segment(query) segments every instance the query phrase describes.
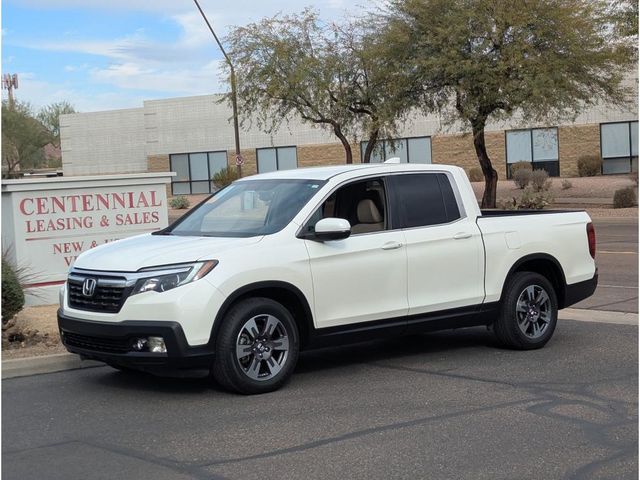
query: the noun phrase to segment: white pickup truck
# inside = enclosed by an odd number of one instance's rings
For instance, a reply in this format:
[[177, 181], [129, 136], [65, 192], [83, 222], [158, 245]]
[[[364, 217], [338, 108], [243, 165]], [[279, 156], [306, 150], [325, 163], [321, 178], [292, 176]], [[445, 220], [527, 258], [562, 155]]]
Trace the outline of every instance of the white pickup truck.
[[597, 284], [594, 229], [586, 212], [532, 211], [481, 211], [463, 169], [446, 165], [370, 164], [290, 170], [252, 176], [237, 181], [208, 198], [166, 229], [97, 247], [78, 257], [60, 294], [59, 329], [66, 349], [87, 358], [100, 360], [116, 368], [142, 370], [158, 374], [212, 374], [222, 386], [240, 393], [261, 393], [279, 388], [291, 376], [301, 350], [419, 332], [487, 325], [505, 347], [520, 349], [541, 348], [553, 335], [559, 310], [593, 294]]

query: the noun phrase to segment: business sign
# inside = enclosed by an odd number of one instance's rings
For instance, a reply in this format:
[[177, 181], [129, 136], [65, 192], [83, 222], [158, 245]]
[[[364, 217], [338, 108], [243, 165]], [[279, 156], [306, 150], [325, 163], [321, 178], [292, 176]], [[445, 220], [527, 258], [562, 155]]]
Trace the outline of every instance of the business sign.
[[160, 230], [168, 225], [166, 183], [170, 182], [171, 173], [156, 174], [139, 174], [97, 177], [81, 177], [10, 181], [4, 182], [2, 186], [2, 248], [17, 265], [28, 269], [34, 280], [30, 285], [32, 296], [47, 297], [46, 301], [33, 300], [29, 303], [55, 303], [56, 299], [52, 293], [64, 282], [69, 268], [81, 253], [97, 246], [131, 236]]

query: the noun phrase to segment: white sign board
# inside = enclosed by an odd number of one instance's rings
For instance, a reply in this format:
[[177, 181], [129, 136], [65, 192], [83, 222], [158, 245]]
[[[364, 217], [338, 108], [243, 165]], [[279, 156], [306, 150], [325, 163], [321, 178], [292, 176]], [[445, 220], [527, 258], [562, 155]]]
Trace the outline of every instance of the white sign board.
[[28, 304], [48, 304], [57, 302], [57, 291], [64, 282], [69, 268], [81, 253], [99, 245], [138, 234], [160, 230], [168, 225], [166, 186], [174, 173], [114, 175], [96, 177], [62, 177], [50, 179], [4, 181], [2, 185], [2, 248], [14, 264], [27, 269], [31, 278], [26, 292]]

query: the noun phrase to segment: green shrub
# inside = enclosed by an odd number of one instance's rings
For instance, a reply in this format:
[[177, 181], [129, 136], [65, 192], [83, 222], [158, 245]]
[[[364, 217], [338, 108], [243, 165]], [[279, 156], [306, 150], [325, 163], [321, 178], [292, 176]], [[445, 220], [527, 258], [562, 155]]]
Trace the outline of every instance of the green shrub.
[[14, 269], [12, 267], [3, 256], [1, 266], [2, 270], [1, 275], [2, 283], [1, 287], [2, 293], [2, 322], [5, 323], [11, 319], [23, 308], [25, 301], [24, 293]]
[[221, 189], [232, 183], [234, 181], [238, 179], [237, 168], [228, 166], [214, 174], [211, 180], [217, 188]]
[[553, 197], [549, 190], [536, 191], [532, 186], [529, 186], [524, 189], [520, 198], [513, 197], [510, 199], [499, 199], [497, 202], [498, 207], [506, 210], [529, 209], [543, 209], [552, 203]]
[[190, 204], [190, 202], [188, 198], [184, 196], [175, 196], [177, 197], [173, 197], [170, 201], [170, 205], [172, 209], [185, 209], [189, 208]]
[[562, 180], [561, 186], [562, 190], [566, 190], [572, 188], [572, 182], [566, 179], [564, 180]]
[[512, 178], [514, 182], [518, 188], [523, 189], [531, 182], [533, 171], [525, 168], [519, 168], [512, 173]]
[[468, 177], [471, 182], [479, 182], [484, 180], [484, 176], [482, 171], [480, 167], [473, 167], [469, 169], [468, 173]]
[[602, 162], [601, 158], [596, 155], [591, 155], [589, 156], [584, 156], [579, 158], [577, 162], [578, 169], [578, 173], [580, 177], [591, 176], [596, 176], [601, 174]]
[[549, 190], [551, 187], [551, 180], [549, 180], [549, 176], [547, 171], [543, 169], [535, 169], [531, 174], [531, 184], [534, 191], [539, 192]]
[[637, 203], [637, 199], [634, 187], [627, 187], [620, 189], [616, 190], [614, 194], [613, 204], [614, 208], [627, 208], [635, 206]]

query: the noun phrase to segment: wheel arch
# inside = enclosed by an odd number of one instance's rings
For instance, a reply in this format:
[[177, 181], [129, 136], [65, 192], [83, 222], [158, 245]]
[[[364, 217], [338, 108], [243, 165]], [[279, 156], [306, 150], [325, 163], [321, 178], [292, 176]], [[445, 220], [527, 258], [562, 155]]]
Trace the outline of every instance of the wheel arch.
[[522, 257], [515, 262], [507, 274], [502, 287], [501, 301], [503, 301], [505, 289], [511, 277], [518, 272], [528, 271], [537, 273], [548, 279], [553, 285], [558, 301], [558, 309], [564, 308], [566, 297], [566, 278], [560, 262], [554, 256], [544, 253], [534, 253]]
[[240, 287], [227, 297], [218, 311], [214, 320], [209, 343], [214, 345], [221, 325], [227, 313], [232, 306], [246, 298], [259, 297], [269, 298], [280, 303], [290, 311], [298, 327], [300, 338], [300, 346], [302, 350], [307, 343], [313, 330], [313, 316], [309, 303], [302, 291], [295, 286], [287, 282], [279, 281], [260, 281]]

